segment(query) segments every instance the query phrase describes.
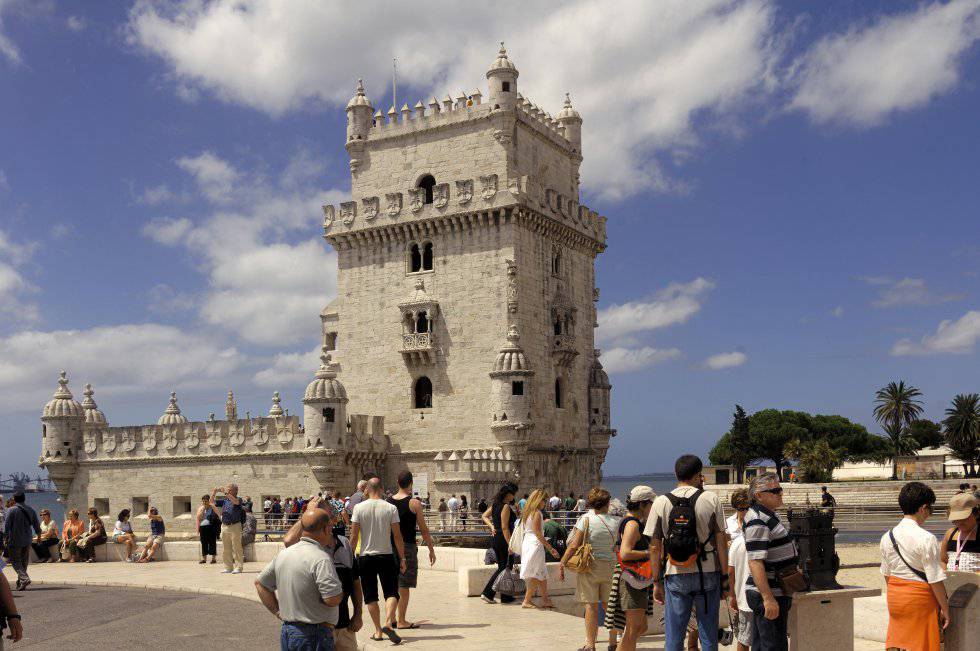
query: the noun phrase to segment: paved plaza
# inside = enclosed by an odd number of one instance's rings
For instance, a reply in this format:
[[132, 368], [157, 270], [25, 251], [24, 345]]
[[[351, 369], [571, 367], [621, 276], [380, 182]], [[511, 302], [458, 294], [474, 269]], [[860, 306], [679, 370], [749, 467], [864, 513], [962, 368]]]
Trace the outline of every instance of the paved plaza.
[[[91, 633], [126, 641], [125, 646], [143, 637], [145, 631], [155, 631], [154, 637], [146, 636], [171, 648], [202, 648], [198, 643], [181, 647], [196, 630], [193, 620], [208, 620], [207, 613], [227, 615], [229, 606], [238, 610], [240, 623], [214, 628], [211, 640], [247, 638], [247, 643], [235, 643], [235, 649], [276, 648], [278, 622], [257, 603], [229, 603], [227, 596], [258, 602], [253, 583], [263, 563], [247, 563], [243, 575], [222, 575], [215, 566], [202, 567], [195, 562], [175, 561], [136, 566], [117, 563], [36, 565], [30, 569], [34, 584], [26, 593], [18, 593], [18, 603], [24, 612], [27, 628], [35, 626], [69, 628], [72, 612], [87, 613], [104, 633]], [[411, 619], [431, 622], [420, 629], [404, 632], [404, 644], [415, 649], [539, 649], [543, 651], [567, 651], [579, 648], [584, 641], [583, 620], [562, 613], [522, 609], [517, 605], [487, 605], [477, 598], [460, 596], [455, 573], [431, 571], [420, 574], [420, 588], [412, 592]], [[77, 599], [80, 605], [65, 606], [65, 623], [60, 624], [59, 602], [72, 601], [70, 592], [46, 589], [62, 584], [69, 586], [139, 588], [143, 591], [107, 591], [111, 598]], [[662, 636], [645, 637], [638, 648], [646, 650], [663, 649]], [[390, 642], [370, 643], [365, 632], [358, 636], [369, 650], [391, 648]], [[855, 651], [879, 649], [880, 643], [855, 639]], [[138, 594], [138, 599], [115, 606], [119, 595]], [[140, 603], [147, 615], [144, 619], [134, 613]], [[599, 648], [605, 647], [605, 633], [600, 631]], [[34, 648], [57, 648], [41, 641]], [[248, 646], [260, 639], [262, 646]], [[6, 568], [8, 578], [12, 580], [11, 570]], [[58, 641], [57, 649], [66, 647]]]

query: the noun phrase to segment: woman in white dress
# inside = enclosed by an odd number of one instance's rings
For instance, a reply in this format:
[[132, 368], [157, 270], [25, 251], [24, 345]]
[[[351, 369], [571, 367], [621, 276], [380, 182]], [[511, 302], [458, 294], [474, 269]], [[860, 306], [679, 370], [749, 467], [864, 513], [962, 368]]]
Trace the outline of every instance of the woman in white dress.
[[559, 553], [548, 543], [543, 534], [542, 506], [546, 497], [545, 490], [537, 489], [530, 496], [521, 514], [521, 520], [524, 530], [523, 540], [521, 548], [521, 564], [520, 577], [528, 584], [522, 606], [524, 608], [533, 608], [538, 607], [532, 602], [535, 592], [539, 592], [542, 600], [541, 608], [551, 609], [555, 607], [548, 594], [547, 581], [546, 550], [556, 557], [560, 557]]

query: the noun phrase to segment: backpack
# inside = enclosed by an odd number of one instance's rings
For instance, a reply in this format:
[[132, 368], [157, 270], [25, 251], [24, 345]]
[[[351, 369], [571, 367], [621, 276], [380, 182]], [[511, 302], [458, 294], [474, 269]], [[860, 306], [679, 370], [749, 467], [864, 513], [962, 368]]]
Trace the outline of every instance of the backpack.
[[668, 516], [664, 542], [665, 555], [671, 564], [681, 567], [687, 567], [704, 556], [703, 543], [699, 540], [697, 532], [696, 501], [703, 494], [703, 490], [699, 489], [689, 497], [682, 497], [669, 492], [664, 495], [672, 505]]

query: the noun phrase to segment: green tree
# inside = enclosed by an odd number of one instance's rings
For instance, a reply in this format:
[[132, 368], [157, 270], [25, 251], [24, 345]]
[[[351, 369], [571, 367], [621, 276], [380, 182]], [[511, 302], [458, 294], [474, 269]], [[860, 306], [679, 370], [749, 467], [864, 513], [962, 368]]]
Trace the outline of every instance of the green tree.
[[964, 462], [964, 474], [971, 477], [977, 474], [976, 465], [980, 456], [980, 405], [980, 394], [960, 394], [955, 397], [950, 407], [945, 410], [946, 417], [943, 422], [947, 443], [956, 457]]
[[809, 416], [801, 412], [767, 409], [755, 413], [749, 418], [750, 450], [753, 458], [768, 459], [774, 463], [777, 475], [781, 475], [781, 469], [789, 462], [789, 457], [786, 453], [786, 446], [794, 439], [809, 439]]
[[937, 423], [927, 419], [922, 419], [914, 421], [909, 427], [908, 430], [909, 435], [915, 440], [918, 448], [934, 448], [943, 445], [945, 441], [941, 426]]
[[729, 438], [729, 459], [736, 472], [736, 483], [742, 484], [745, 468], [752, 461], [750, 446], [750, 427], [749, 418], [743, 408], [736, 403]]
[[797, 460], [797, 471], [802, 481], [814, 483], [825, 482], [831, 480], [833, 470], [843, 462], [844, 456], [842, 452], [832, 447], [827, 438], [817, 438], [806, 441], [795, 439], [789, 442], [785, 449], [786, 454]]
[[882, 427], [891, 445], [891, 453], [893, 469], [892, 479], [897, 479], [897, 461], [898, 457], [914, 452], [915, 440], [908, 435], [908, 427], [922, 415], [921, 393], [917, 388], [900, 381], [891, 383], [876, 392], [875, 399], [874, 417]]

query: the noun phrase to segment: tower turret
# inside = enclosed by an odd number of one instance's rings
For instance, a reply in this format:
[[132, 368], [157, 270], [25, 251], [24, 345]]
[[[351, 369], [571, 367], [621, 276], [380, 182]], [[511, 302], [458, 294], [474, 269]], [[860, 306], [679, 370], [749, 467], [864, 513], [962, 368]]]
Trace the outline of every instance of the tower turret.
[[590, 432], [606, 432], [610, 430], [610, 397], [611, 385], [607, 374], [599, 361], [600, 351], [594, 349], [594, 357], [589, 376], [589, 426]]
[[569, 94], [566, 93], [563, 107], [561, 111], [557, 114], [556, 118], [563, 128], [565, 137], [572, 145], [576, 153], [581, 157], [582, 152], [581, 131], [582, 120], [581, 116], [572, 106]]
[[226, 420], [229, 422], [233, 422], [237, 421], [237, 403], [232, 390], [229, 390], [226, 401]]
[[362, 79], [358, 79], [358, 84], [355, 94], [349, 102], [346, 108], [347, 118], [347, 142], [365, 140], [372, 125], [372, 117], [374, 110], [369, 99], [366, 97]]
[[84, 415], [82, 406], [76, 401], [68, 388], [68, 381], [65, 370], [60, 370], [59, 385], [52, 398], [45, 406], [42, 413], [42, 450], [39, 465], [47, 470], [50, 478], [54, 482], [62, 501], [67, 500], [70, 487], [75, 474], [78, 446], [81, 439], [81, 431]]
[[84, 420], [86, 427], [91, 426], [96, 429], [103, 429], [107, 424], [107, 420], [103, 412], [99, 410], [93, 398], [94, 392], [90, 383], [87, 383], [83, 394], [85, 397], [82, 403], [84, 415]]
[[514, 430], [515, 437], [503, 437], [507, 440], [520, 437], [524, 432], [532, 427], [532, 419], [530, 401], [532, 393], [531, 383], [534, 373], [526, 356], [519, 343], [519, 335], [515, 325], [511, 325], [508, 332], [507, 341], [502, 347], [495, 359], [490, 375], [492, 381], [491, 410], [491, 427], [501, 439], [502, 430]]
[[517, 96], [517, 80], [519, 73], [514, 64], [508, 57], [502, 41], [497, 57], [486, 74], [489, 84], [488, 102], [493, 109], [513, 110], [516, 104]]
[[186, 423], [188, 419], [182, 413], [177, 403], [176, 392], [171, 392], [168, 406], [163, 414], [158, 420], [158, 425], [174, 425]]
[[336, 367], [331, 361], [331, 357], [326, 346], [322, 346], [321, 364], [315, 375], [315, 379], [307, 387], [303, 401], [304, 405], [304, 426], [306, 437], [306, 448], [339, 445], [346, 431], [348, 398], [344, 386], [336, 377]]

